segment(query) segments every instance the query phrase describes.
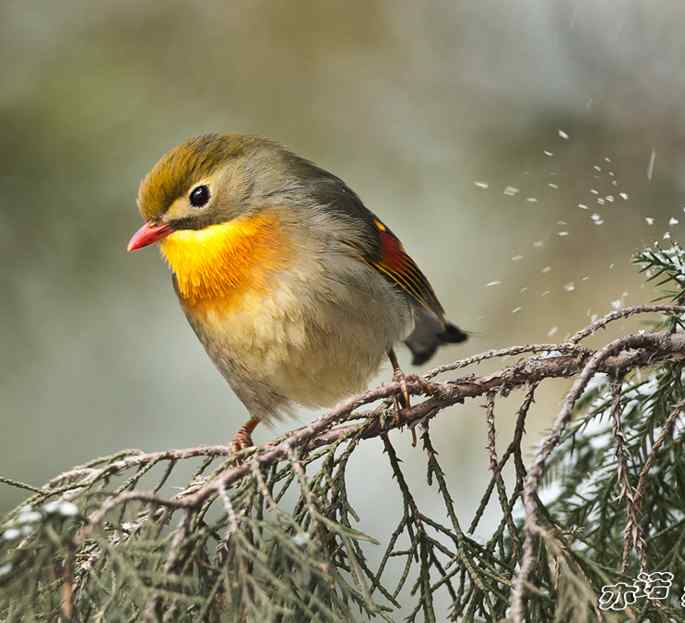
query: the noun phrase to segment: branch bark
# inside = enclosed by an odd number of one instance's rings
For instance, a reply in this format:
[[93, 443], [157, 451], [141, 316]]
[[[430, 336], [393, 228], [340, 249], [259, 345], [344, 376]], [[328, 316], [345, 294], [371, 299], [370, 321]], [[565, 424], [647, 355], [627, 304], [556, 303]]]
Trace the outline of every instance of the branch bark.
[[[428, 458], [428, 480], [438, 479], [452, 527], [442, 527], [410, 508], [411, 515], [456, 540], [451, 555], [462, 558], [476, 590], [484, 591], [483, 575], [467, 562], [474, 551], [491, 551], [507, 526], [512, 535], [516, 532], [510, 510], [522, 498], [525, 518], [512, 546], [520, 566], [512, 579], [510, 597], [512, 621], [519, 623], [525, 621], [525, 595], [536, 590], [528, 581], [533, 571], [536, 541], [551, 538], [544, 525], [538, 494], [548, 461], [560, 443], [578, 402], [597, 373], [606, 373], [616, 380], [641, 367], [685, 360], [685, 332], [662, 331], [634, 333], [611, 341], [600, 348], [590, 348], [584, 341], [614, 321], [643, 313], [685, 314], [685, 305], [646, 305], [614, 311], [559, 344], [535, 344], [492, 350], [435, 369], [424, 376], [409, 375], [405, 386], [417, 402], [395, 414], [395, 399], [404, 388], [400, 382], [390, 382], [347, 399], [324, 415], [264, 445], [234, 453], [226, 446], [211, 446], [147, 453], [132, 449], [84, 464], [55, 477], [41, 489], [13, 479], [0, 478], [1, 482], [33, 492], [26, 504], [39, 506], [50, 499], [77, 501], [90, 494], [97, 506], [88, 505], [70, 551], [78, 551], [91, 537], [100, 538], [99, 529], [115, 508], [123, 518], [128, 502], [140, 502], [145, 509], [136, 515], [139, 527], [151, 520], [163, 528], [178, 509], [185, 519], [175, 531], [171, 552], [162, 571], [171, 575], [182, 562], [181, 544], [192, 517], [203, 516], [214, 500], [223, 502], [229, 521], [228, 536], [235, 533], [241, 517], [232, 506], [251, 476], [260, 481], [266, 499], [277, 505], [262, 479], [263, 467], [274, 466], [274, 473], [292, 470], [291, 478], [298, 478], [312, 517], [318, 517], [305, 476], [306, 462], [320, 460], [322, 451], [332, 462], [339, 444], [345, 443], [345, 462], [361, 440], [380, 437], [391, 455], [388, 432], [406, 426], [426, 425], [422, 437]], [[452, 501], [428, 434], [428, 421], [450, 406], [485, 397], [490, 467], [493, 476], [468, 533], [473, 532], [494, 490], [506, 517], [484, 549], [462, 532]], [[549, 431], [542, 440], [528, 471], [524, 463], [522, 451], [525, 420], [539, 383], [550, 378], [575, 378]], [[518, 413], [514, 440], [500, 457], [495, 444], [495, 398], [521, 388], [526, 394]], [[646, 490], [648, 472], [676, 424], [683, 406], [679, 402], [668, 418], [639, 475], [637, 486], [630, 493], [629, 530], [639, 537], [638, 514], [640, 501]], [[172, 496], [160, 492], [179, 460], [205, 459], [188, 487]], [[521, 358], [491, 374], [469, 374], [446, 380], [436, 380], [439, 375], [490, 360], [507, 357]], [[617, 439], [618, 465], [624, 464], [620, 423], [620, 384], [615, 386], [613, 406], [613, 434]], [[166, 467], [155, 489], [147, 491], [138, 488], [141, 477], [160, 464]], [[508, 496], [500, 471], [513, 453], [516, 479], [514, 491]], [[79, 591], [79, 574], [66, 583], [64, 606], [68, 612], [73, 595]], [[146, 601], [145, 616], [153, 621], [161, 594], [155, 594]], [[394, 541], [403, 530], [401, 525], [394, 534], [380, 570], [394, 550]], [[427, 574], [422, 590], [429, 596], [434, 589]], [[117, 475], [125, 481], [114, 489], [107, 484]], [[73, 517], [77, 508], [71, 503], [64, 512]], [[450, 575], [435, 561], [445, 583]], [[100, 555], [91, 543], [90, 560]], [[216, 469], [211, 476], [204, 475], [210, 464]], [[227, 459], [217, 470], [216, 457]], [[65, 567], [69, 580], [71, 567]]]
[[[414, 426], [434, 416], [441, 410], [469, 399], [495, 393], [507, 393], [514, 389], [534, 384], [549, 378], [568, 378], [580, 375], [566, 399], [553, 428], [529, 475], [527, 494], [529, 502], [540, 481], [544, 465], [570, 416], [573, 406], [592, 376], [597, 373], [618, 373], [628, 368], [653, 365], [667, 358], [685, 358], [685, 334], [672, 334], [667, 332], [649, 333], [640, 332], [614, 341], [596, 352], [580, 346], [567, 343], [554, 347], [554, 351], [567, 353], [562, 355], [534, 356], [486, 376], [469, 376], [441, 383], [431, 382], [413, 375], [407, 377], [407, 387], [412, 396], [424, 395], [426, 399], [399, 412], [400, 418], [380, 418], [381, 414], [389, 408], [387, 404], [377, 405], [368, 410], [358, 411], [361, 407], [398, 395], [401, 389], [399, 382], [387, 383], [344, 401], [327, 414], [269, 444], [242, 451], [235, 456], [237, 463], [200, 488], [190, 492], [183, 492], [172, 499], [166, 499], [150, 491], [127, 491], [107, 500], [89, 516], [88, 524], [81, 533], [81, 541], [85, 540], [113, 508], [130, 501], [137, 500], [174, 508], [195, 508], [251, 473], [255, 465], [264, 466], [286, 459], [294, 448], [310, 450], [338, 442], [365, 427], [363, 438], [374, 438], [401, 427]], [[169, 459], [185, 456], [199, 456], [204, 452], [201, 448], [134, 456], [107, 467], [111, 475], [130, 465], [159, 460], [160, 454]], [[685, 311], [678, 306], [658, 306], [659, 310]], [[223, 454], [225, 449], [214, 447], [206, 449], [215, 454]], [[656, 306], [645, 306], [650, 313]], [[362, 422], [348, 423], [351, 419]], [[530, 524], [531, 535], [535, 527]], [[517, 348], [508, 351], [521, 352]]]

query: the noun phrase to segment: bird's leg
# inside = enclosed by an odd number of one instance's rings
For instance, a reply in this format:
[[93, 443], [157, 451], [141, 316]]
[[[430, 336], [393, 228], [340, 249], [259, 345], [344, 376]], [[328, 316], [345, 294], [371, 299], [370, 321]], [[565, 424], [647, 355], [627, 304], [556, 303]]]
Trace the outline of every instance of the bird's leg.
[[[396, 355], [393, 349], [390, 349], [387, 354], [393, 369], [393, 380], [400, 384], [400, 394], [395, 398], [395, 402], [398, 424], [401, 420], [400, 411], [401, 408], [411, 408], [411, 403], [405, 375], [401, 369]], [[412, 444], [415, 448], [417, 442], [414, 428], [412, 427]]]
[[387, 353], [393, 369], [393, 380], [400, 383], [401, 395], [398, 397], [400, 406], [403, 408], [408, 408], [411, 406], [410, 402], [410, 398], [406, 382], [406, 379], [404, 374], [400, 367], [397, 357], [392, 348]]
[[235, 453], [247, 448], [252, 447], [254, 444], [251, 437], [251, 434], [259, 423], [261, 421], [257, 418], [251, 417], [234, 435], [231, 446], [232, 452]]

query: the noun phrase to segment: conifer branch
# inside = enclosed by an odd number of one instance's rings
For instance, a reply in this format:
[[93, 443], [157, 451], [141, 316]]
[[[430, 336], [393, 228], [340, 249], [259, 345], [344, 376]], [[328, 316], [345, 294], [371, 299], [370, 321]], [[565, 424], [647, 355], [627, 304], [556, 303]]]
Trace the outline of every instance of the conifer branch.
[[[386, 383], [344, 401], [326, 414], [263, 445], [234, 454], [224, 445], [151, 452], [128, 450], [70, 469], [40, 487], [2, 476], [0, 483], [31, 493], [23, 505], [7, 514], [0, 530], [0, 619], [79, 620], [116, 615], [120, 620], [335, 621], [353, 619], [353, 612], [392, 622], [402, 604], [410, 621], [442, 621], [434, 596], [441, 593], [450, 602], [449, 619], [547, 622], [573, 611], [574, 620], [603, 620], [601, 587], [652, 570], [684, 570], [685, 528], [678, 514], [677, 484], [684, 466], [674, 448], [683, 433], [685, 338], [681, 323], [685, 305], [640, 305], [611, 312], [559, 344], [532, 344], [488, 351], [406, 379], [414, 404], [396, 413], [394, 403], [402, 388], [399, 382]], [[441, 466], [430, 432], [433, 417], [462, 417], [462, 411], [445, 409], [472, 400], [483, 401], [489, 482], [469, 521], [454, 500], [452, 483]], [[360, 520], [351, 502], [346, 470], [361, 444], [380, 437], [402, 508], [383, 538], [383, 546], [354, 527]], [[540, 385], [555, 377], [575, 379], [549, 431], [544, 437], [530, 466], [526, 466], [525, 425]], [[438, 512], [429, 511], [403, 471], [401, 457], [389, 434], [404, 427], [420, 428], [428, 491], [434, 492]], [[662, 321], [651, 330], [632, 333], [593, 349], [586, 340], [616, 321], [642, 314], [659, 314]], [[681, 253], [648, 250], [637, 259], [678, 287]], [[517, 358], [493, 373], [454, 376], [455, 371], [487, 361]], [[518, 409], [511, 416], [498, 406], [499, 398], [518, 391], [523, 395]], [[509, 444], [500, 444], [498, 418], [515, 417], [514, 432]], [[486, 514], [497, 513], [494, 527], [476, 539]], [[554, 481], [558, 493], [543, 503], [543, 486]], [[195, 467], [190, 479], [178, 475], [182, 465]], [[658, 603], [659, 613], [673, 613], [676, 606]], [[647, 600], [638, 615], [644, 617], [654, 605]], [[680, 288], [670, 294], [674, 301], [683, 300]]]

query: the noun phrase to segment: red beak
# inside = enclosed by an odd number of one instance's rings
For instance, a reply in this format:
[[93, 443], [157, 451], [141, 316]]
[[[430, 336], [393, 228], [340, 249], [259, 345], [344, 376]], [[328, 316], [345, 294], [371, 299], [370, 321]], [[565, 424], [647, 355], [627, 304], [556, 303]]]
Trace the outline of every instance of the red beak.
[[132, 252], [154, 243], [171, 234], [174, 230], [169, 224], [156, 224], [151, 222], [147, 222], [137, 230], [131, 238], [127, 247], [127, 251]]

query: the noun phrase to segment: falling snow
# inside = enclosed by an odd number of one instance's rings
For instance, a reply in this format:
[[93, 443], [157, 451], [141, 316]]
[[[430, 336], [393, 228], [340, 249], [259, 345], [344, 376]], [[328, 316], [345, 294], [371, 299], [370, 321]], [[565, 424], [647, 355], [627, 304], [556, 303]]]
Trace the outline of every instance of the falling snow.
[[671, 226], [679, 224], [679, 220], [677, 218], [673, 217], [672, 216], [669, 220], [668, 224]]
[[547, 273], [551, 271], [551, 266], [545, 266], [542, 270], [541, 272], [543, 273]]
[[569, 138], [569, 135], [563, 130], [559, 129], [558, 132], [558, 136], [563, 139], [566, 140], [570, 139]]
[[534, 247], [539, 248], [543, 246], [543, 241], [539, 240], [535, 241], [534, 240], [533, 245]]
[[645, 217], [645, 220], [647, 224], [651, 226], [654, 224], [655, 220], [655, 218], [651, 217]]
[[481, 181], [474, 181], [474, 185], [479, 188], [482, 189], [487, 189], [489, 188], [489, 184], [485, 182]]
[[529, 197], [525, 200], [531, 203], [536, 203], [538, 201], [537, 198], [533, 197]]
[[513, 308], [511, 313], [514, 314], [518, 313], [519, 312], [523, 309], [521, 306], [517, 306], [519, 307]]
[[552, 326], [547, 333], [547, 336], [550, 337], [554, 336], [558, 331], [558, 326]]
[[619, 195], [623, 200], [628, 200], [629, 196], [628, 193], [622, 192], [620, 192]]
[[549, 188], [557, 189], [560, 187], [557, 184], [553, 183], [548, 183]]
[[581, 203], [577, 203], [578, 207], [585, 210], [587, 210], [590, 208], [585, 204]]
[[491, 287], [499, 285], [503, 282], [500, 281], [491, 281], [486, 284], [486, 287]]
[[652, 181], [654, 170], [656, 154], [654, 148], [652, 148], [648, 165], [647, 170], [647, 177], [650, 182]]
[[520, 192], [518, 188], [511, 186], [506, 186], [503, 192], [504, 195], [509, 196], [514, 196], [518, 194]]
[[516, 256], [512, 256], [511, 260], [514, 261], [518, 261], [522, 260], [524, 256], [520, 255], [514, 255]]
[[552, 157], [554, 156], [554, 153], [548, 150], [544, 150], [543, 152], [545, 156]]
[[564, 290], [568, 292], [571, 292], [575, 290], [575, 283], [573, 282], [569, 282], [563, 286]]
[[558, 236], [563, 237], [565, 237], [569, 235], [569, 232], [567, 231], [559, 231], [558, 234]]

